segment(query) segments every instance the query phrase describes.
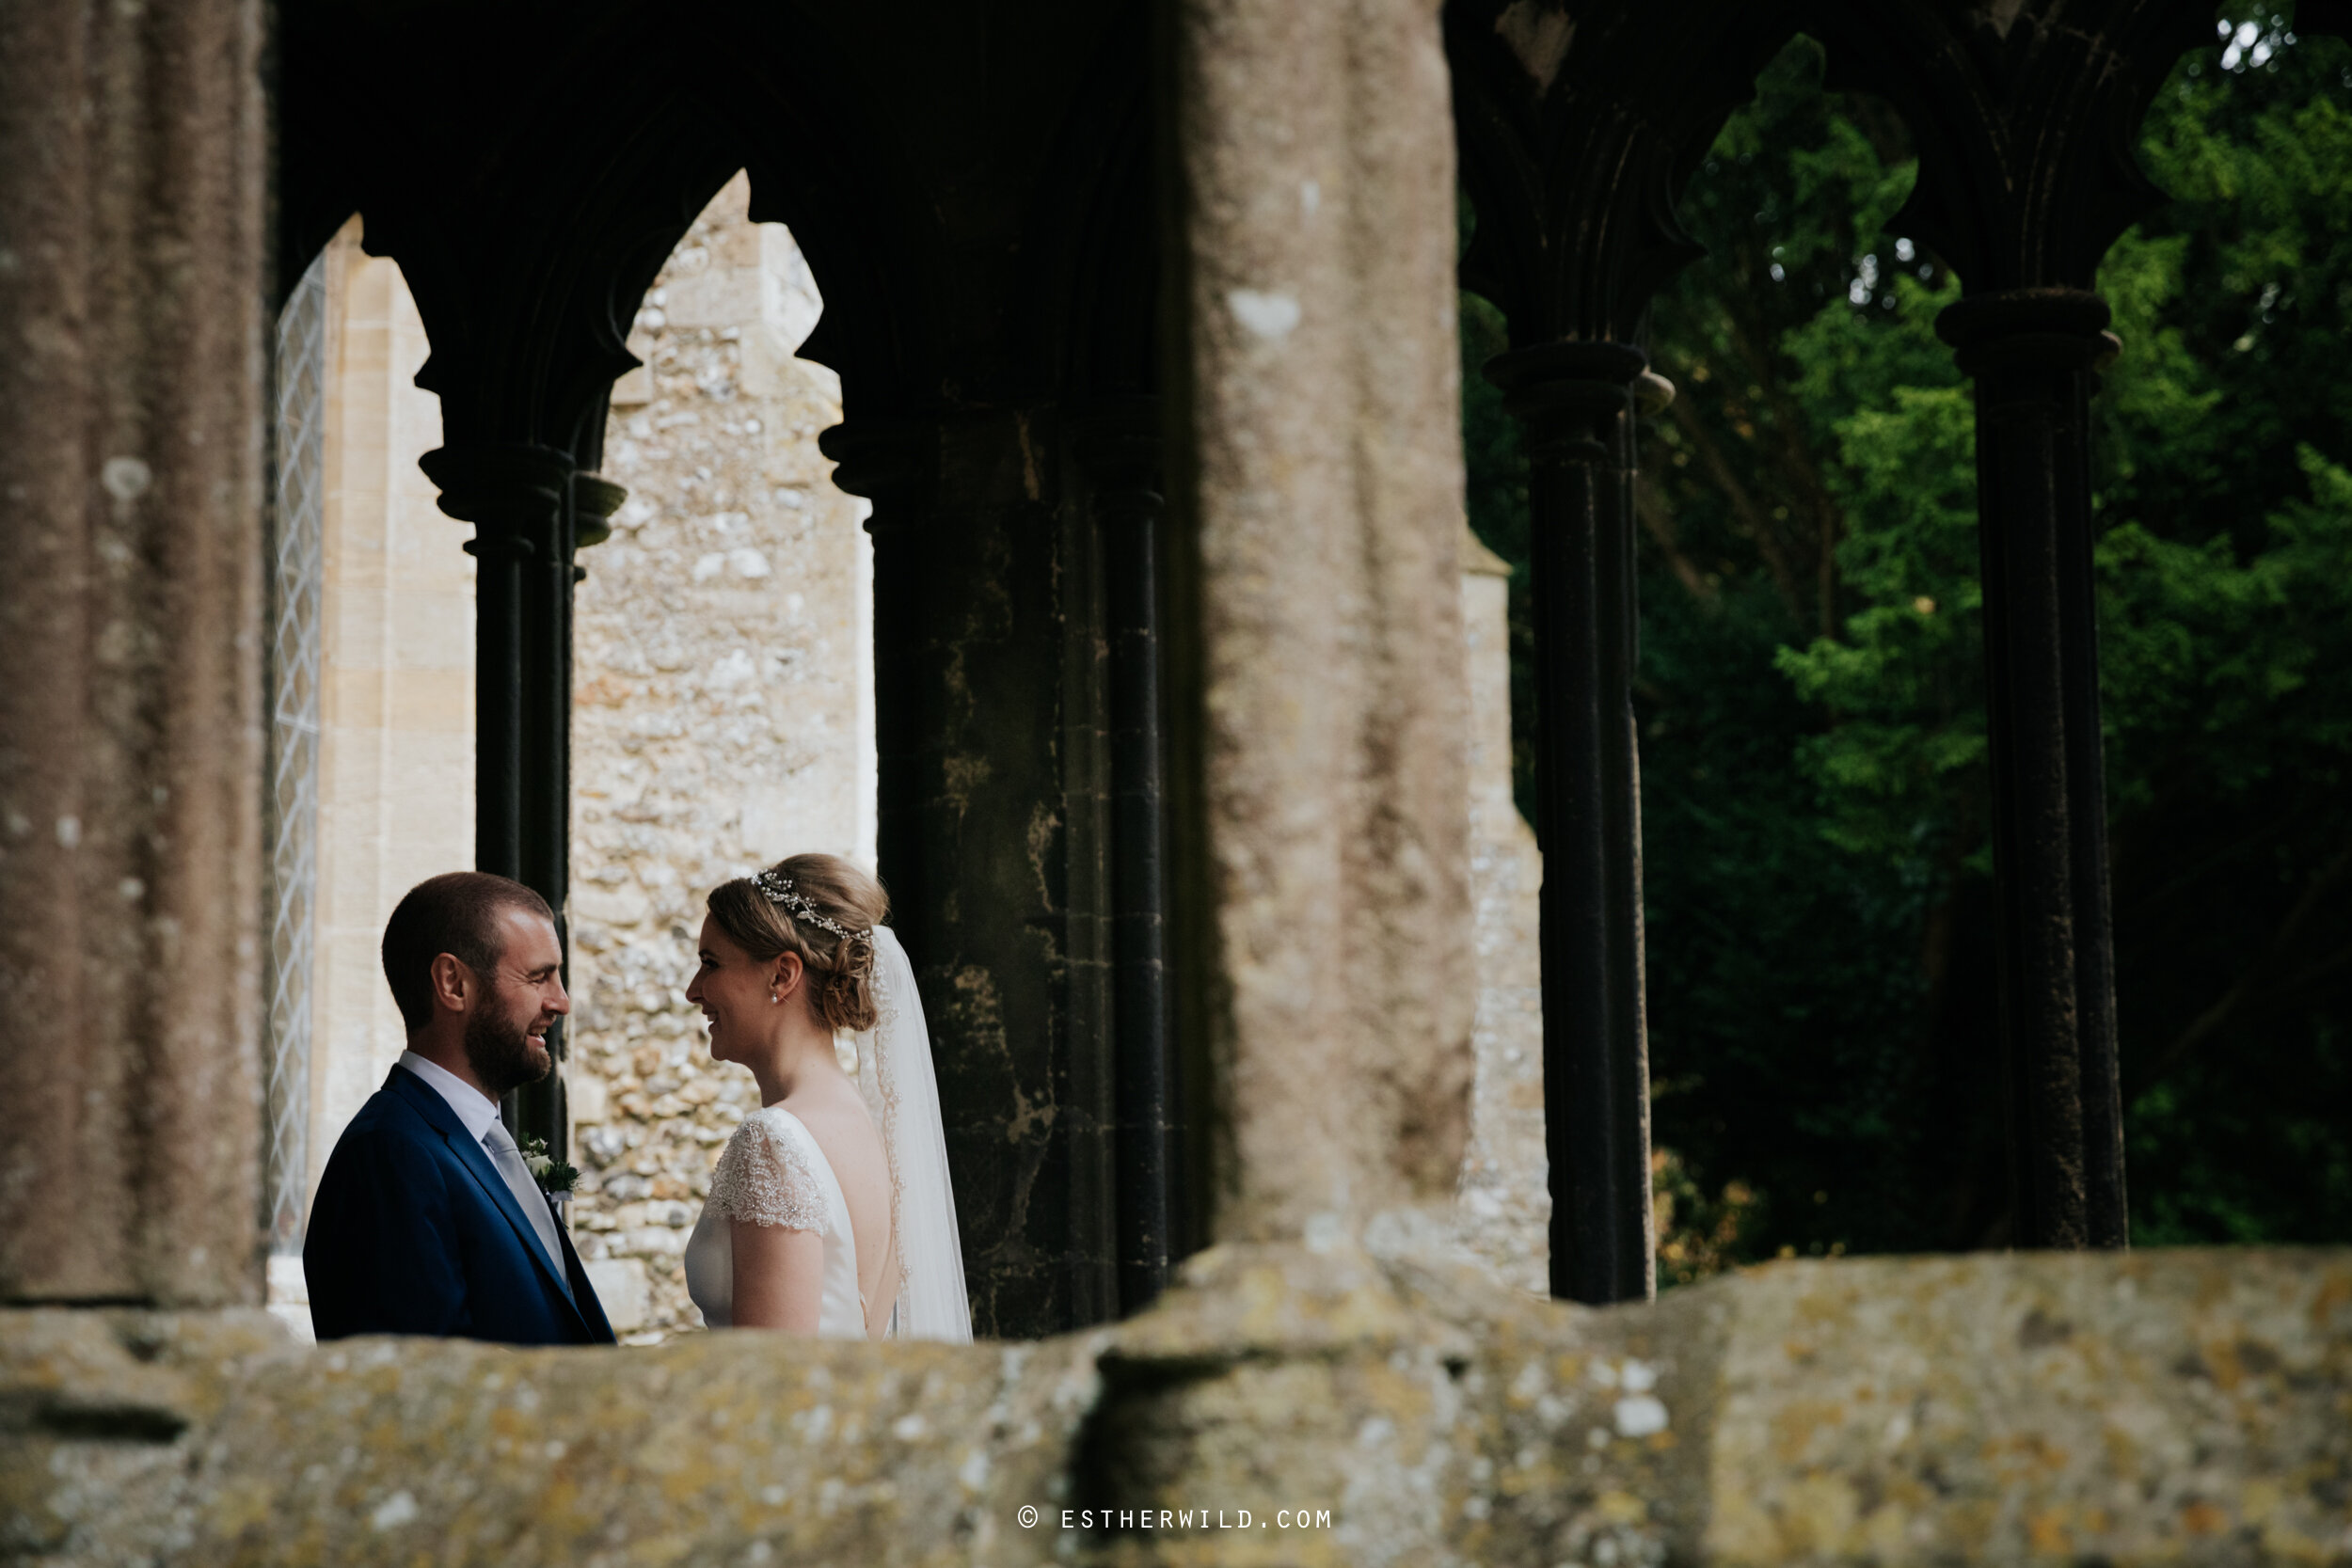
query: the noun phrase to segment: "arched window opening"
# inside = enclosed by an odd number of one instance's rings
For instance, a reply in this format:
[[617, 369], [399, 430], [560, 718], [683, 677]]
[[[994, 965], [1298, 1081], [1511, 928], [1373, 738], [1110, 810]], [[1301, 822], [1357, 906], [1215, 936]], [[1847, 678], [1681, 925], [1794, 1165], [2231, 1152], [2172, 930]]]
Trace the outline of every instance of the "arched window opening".
[[[573, 606], [571, 988], [576, 997], [560, 1095], [581, 1179], [571, 1214], [577, 1242], [617, 1330], [649, 1340], [698, 1322], [684, 1294], [677, 1253], [749, 1081], [707, 1061], [699, 1021], [682, 1000], [705, 888], [786, 853], [816, 847], [875, 863], [875, 754], [867, 504], [833, 487], [816, 436], [840, 419], [838, 377], [795, 356], [821, 309], [804, 260], [782, 225], [752, 223], [740, 175], [696, 219], [638, 310], [628, 342], [644, 363], [616, 384], [605, 436], [606, 472], [631, 492], [585, 565]], [[440, 400], [415, 384], [432, 348], [399, 263], [366, 254], [355, 218], [306, 273], [279, 322], [277, 516], [273, 566], [268, 1211], [272, 1304], [301, 1332], [309, 1326], [299, 1259], [309, 1196], [342, 1128], [380, 1083], [405, 1043], [376, 959], [382, 924], [402, 893], [429, 875], [475, 863], [477, 562], [418, 461], [444, 444]]]
[[575, 599], [571, 961], [576, 1009], [564, 1075], [580, 1194], [572, 1207], [573, 1234], [616, 1331], [645, 1343], [701, 1323], [686, 1295], [680, 1250], [707, 1193], [717, 1147], [759, 1100], [747, 1069], [710, 1061], [702, 1018], [684, 999], [707, 889], [790, 853], [825, 850], [875, 867], [876, 796], [871, 541], [862, 527], [869, 504], [834, 487], [816, 436], [841, 420], [839, 376], [796, 355], [822, 309], [807, 263], [784, 225], [751, 221], [749, 179], [738, 174], [681, 238], [636, 312], [628, 342], [642, 363], [615, 384], [601, 472], [628, 490], [610, 540], [592, 550]]
[[[1824, 90], [1821, 47], [1801, 37], [1775, 56], [1690, 176], [1678, 216], [1708, 255], [1658, 294], [1644, 348], [1679, 395], [1647, 420], [1633, 496], [1642, 637], [1632, 689], [1642, 752], [1641, 834], [1660, 1283], [1671, 1287], [1758, 1258], [2015, 1244], [1998, 1057], [1996, 921], [1979, 517], [1978, 397], [1935, 326], [1963, 280], [1904, 216], [1917, 170], [1909, 126], [1882, 100]], [[2340, 359], [2352, 51], [2265, 10], [2227, 14], [2164, 83], [2140, 132], [2139, 160], [2166, 198], [2107, 250], [2095, 281], [2123, 345], [2090, 406], [2091, 578], [2097, 597], [2117, 1020], [2132, 1235], [2138, 1243], [2334, 1238], [2350, 1223], [2343, 1063], [2348, 883], [2343, 735], [2322, 716], [2345, 710], [2345, 535], [2352, 520]], [[1465, 427], [1472, 528], [1512, 564], [1515, 740], [1521, 800], [1530, 800], [1535, 754], [1523, 433], [1478, 370], [1511, 345], [1502, 312], [1464, 296]]]

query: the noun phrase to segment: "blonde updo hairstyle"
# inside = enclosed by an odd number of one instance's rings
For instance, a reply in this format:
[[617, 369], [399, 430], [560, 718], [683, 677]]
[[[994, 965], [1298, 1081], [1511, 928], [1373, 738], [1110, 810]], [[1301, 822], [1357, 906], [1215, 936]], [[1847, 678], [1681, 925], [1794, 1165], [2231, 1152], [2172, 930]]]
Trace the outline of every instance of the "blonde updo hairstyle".
[[818, 852], [787, 857], [767, 869], [771, 877], [786, 879], [819, 913], [850, 931], [843, 938], [772, 900], [752, 878], [736, 879], [714, 889], [706, 901], [710, 915], [729, 939], [758, 962], [768, 962], [787, 952], [799, 955], [809, 980], [808, 998], [813, 1017], [829, 1030], [856, 1032], [873, 1027], [877, 1020], [874, 930], [888, 916], [888, 896], [879, 881], [847, 859]]

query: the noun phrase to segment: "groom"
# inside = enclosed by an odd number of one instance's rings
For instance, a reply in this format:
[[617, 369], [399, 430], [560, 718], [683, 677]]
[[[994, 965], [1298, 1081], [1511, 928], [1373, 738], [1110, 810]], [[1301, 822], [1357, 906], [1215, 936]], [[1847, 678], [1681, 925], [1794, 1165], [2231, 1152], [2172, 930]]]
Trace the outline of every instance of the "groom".
[[570, 1006], [561, 980], [562, 952], [548, 907], [531, 888], [488, 873], [460, 872], [432, 878], [410, 891], [392, 913], [382, 941], [383, 969], [407, 1030], [408, 1049], [337, 1142], [312, 1205], [303, 1259], [317, 1339], [373, 1333], [459, 1337], [530, 1345], [612, 1342], [614, 1337], [573, 1247], [500, 1118], [499, 1097], [552, 1070], [546, 1032]]

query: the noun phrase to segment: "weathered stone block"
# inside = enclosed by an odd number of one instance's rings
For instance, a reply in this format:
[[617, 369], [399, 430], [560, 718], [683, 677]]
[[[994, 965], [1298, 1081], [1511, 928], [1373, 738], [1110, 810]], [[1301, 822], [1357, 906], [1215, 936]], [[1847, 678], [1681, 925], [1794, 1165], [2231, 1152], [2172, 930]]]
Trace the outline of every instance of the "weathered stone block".
[[641, 1351], [515, 1351], [466, 1343], [381, 1339], [297, 1348], [264, 1316], [32, 1311], [0, 1317], [0, 1561], [206, 1563], [1283, 1562], [1594, 1564], [2311, 1563], [2352, 1560], [2352, 1251], [2217, 1251], [1781, 1263], [1604, 1311], [1501, 1291], [1479, 1269], [1429, 1255], [1270, 1245], [1217, 1248], [1194, 1259], [1161, 1307], [1119, 1327], [1030, 1344], [863, 1346], [729, 1332]]

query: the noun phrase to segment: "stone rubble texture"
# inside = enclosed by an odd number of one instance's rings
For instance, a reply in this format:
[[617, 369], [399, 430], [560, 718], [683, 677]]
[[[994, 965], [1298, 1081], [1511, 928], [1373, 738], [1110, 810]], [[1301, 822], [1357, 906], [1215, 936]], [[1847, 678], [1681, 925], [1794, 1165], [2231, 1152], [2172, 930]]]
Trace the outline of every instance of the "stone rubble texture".
[[[1534, 1299], [1373, 1226], [1370, 1245], [1228, 1244], [1195, 1258], [1163, 1305], [1121, 1325], [1030, 1344], [870, 1346], [723, 1332], [644, 1351], [515, 1351], [461, 1342], [361, 1340], [298, 1348], [265, 1315], [22, 1310], [0, 1316], [0, 1560], [80, 1564], [1144, 1563], [1665, 1564], [2320, 1563], [2352, 1561], [2352, 1250], [2227, 1250], [1782, 1262], [1601, 1311]], [[1061, 1528], [1061, 1510], [1194, 1511], [1191, 1527]], [[1330, 1512], [1328, 1527], [1279, 1528], [1290, 1509]]]
[[621, 1332], [651, 1337], [701, 1326], [684, 1290], [681, 1258], [721, 1145], [758, 1099], [747, 1069], [710, 1062], [701, 1016], [684, 1000], [708, 888], [790, 852], [823, 849], [874, 865], [869, 546], [859, 526], [866, 506], [833, 487], [814, 437], [841, 418], [837, 376], [793, 355], [820, 309], [806, 265], [782, 226], [749, 221], [749, 182], [739, 174], [699, 216], [648, 292], [629, 344], [645, 364], [616, 386], [603, 471], [629, 490], [610, 541], [582, 554], [589, 574], [577, 594], [574, 719], [573, 1021], [565, 1079], [580, 1183], [571, 1220], [584, 1259]]

